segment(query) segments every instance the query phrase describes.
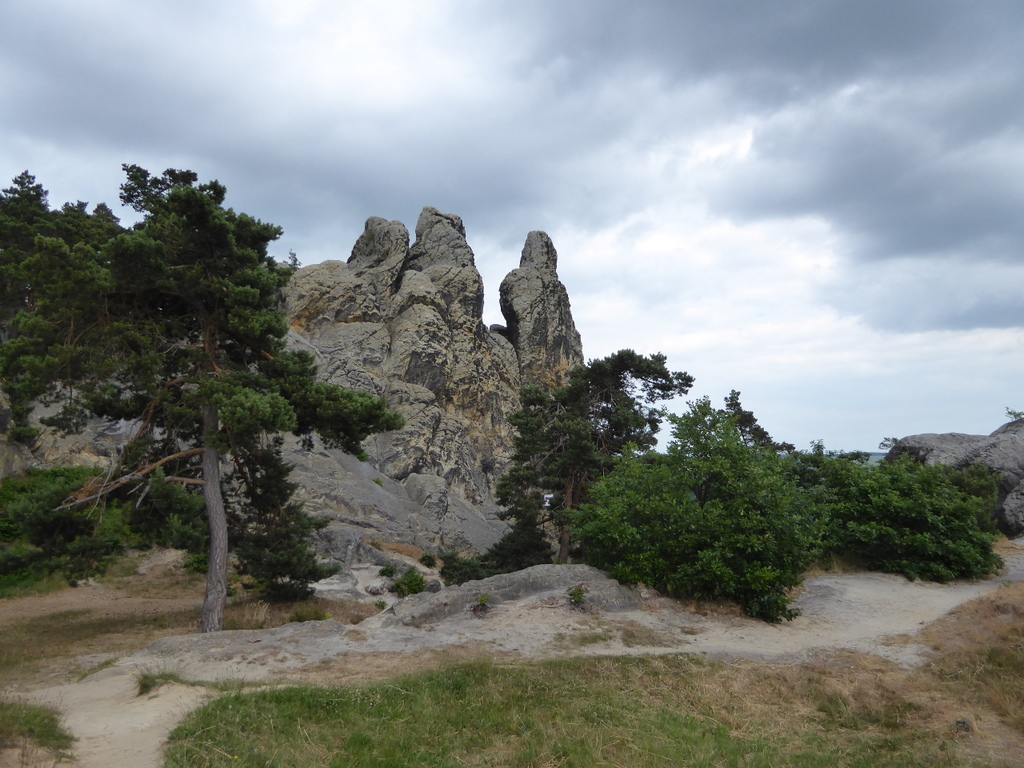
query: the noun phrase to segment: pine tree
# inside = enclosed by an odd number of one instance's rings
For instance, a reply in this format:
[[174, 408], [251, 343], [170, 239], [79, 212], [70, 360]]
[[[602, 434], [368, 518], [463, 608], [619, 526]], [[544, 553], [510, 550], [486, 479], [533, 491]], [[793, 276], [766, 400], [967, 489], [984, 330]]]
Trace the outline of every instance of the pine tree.
[[[228, 517], [220, 468], [225, 457], [233, 460], [239, 485], [261, 520], [248, 520], [241, 528], [270, 530], [268, 519], [309, 532], [292, 501], [275, 436], [286, 431], [302, 436], [307, 445], [316, 431], [327, 444], [360, 454], [359, 443], [372, 432], [397, 428], [402, 422], [379, 398], [317, 382], [315, 363], [309, 354], [285, 349], [286, 322], [279, 308], [280, 293], [295, 268], [277, 264], [268, 254], [268, 245], [280, 235], [280, 229], [224, 206], [226, 190], [218, 181], [198, 185], [195, 172], [170, 169], [160, 176], [128, 164], [120, 198], [145, 216], [131, 231], [122, 231], [99, 247], [85, 236], [74, 243], [57, 237], [37, 238], [21, 265], [27, 296], [12, 324], [13, 337], [0, 347], [0, 379], [11, 398], [21, 430], [28, 432], [27, 415], [34, 400], [59, 404], [61, 410], [47, 422], [64, 430], [79, 429], [87, 416], [131, 420], [136, 426], [135, 438], [122, 457], [121, 473], [95, 495], [164, 470], [168, 481], [202, 490], [210, 532], [209, 571], [201, 629], [220, 629], [227, 592]], [[306, 584], [317, 572], [294, 560], [299, 572], [278, 573], [271, 581]], [[250, 543], [281, 541], [269, 534], [241, 539]], [[92, 214], [108, 221], [109, 208]]]
[[513, 464], [498, 486], [498, 502], [506, 507], [504, 518], [514, 520], [509, 542], [499, 542], [502, 553], [516, 541], [524, 558], [537, 558], [540, 538], [533, 531], [550, 524], [558, 531], [558, 561], [565, 562], [569, 559], [574, 518], [592, 483], [609, 472], [628, 447], [643, 452], [655, 446], [661, 412], [655, 405], [688, 391], [694, 379], [684, 372], [669, 372], [664, 354], [645, 356], [626, 349], [572, 370], [567, 385], [547, 391], [535, 386], [524, 388], [521, 394], [522, 408], [509, 419], [517, 431]]

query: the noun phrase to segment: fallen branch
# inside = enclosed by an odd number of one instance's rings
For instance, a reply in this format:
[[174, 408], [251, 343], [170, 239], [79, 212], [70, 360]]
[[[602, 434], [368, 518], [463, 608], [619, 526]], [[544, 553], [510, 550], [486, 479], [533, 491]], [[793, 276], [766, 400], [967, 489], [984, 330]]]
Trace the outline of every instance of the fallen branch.
[[[126, 485], [143, 480], [150, 474], [171, 461], [185, 459], [202, 454], [205, 449], [200, 447], [191, 449], [170, 455], [110, 482], [104, 480], [94, 481], [85, 485], [73, 496], [56, 508], [65, 509], [81, 505], [98, 500]], [[167, 479], [186, 484], [202, 484], [202, 480], [175, 477]]]

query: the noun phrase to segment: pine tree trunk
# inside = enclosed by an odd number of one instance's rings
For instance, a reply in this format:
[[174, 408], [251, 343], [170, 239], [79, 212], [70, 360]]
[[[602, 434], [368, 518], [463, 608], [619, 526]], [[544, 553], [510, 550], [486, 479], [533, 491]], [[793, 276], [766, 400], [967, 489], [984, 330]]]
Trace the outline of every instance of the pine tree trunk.
[[559, 532], [559, 548], [557, 558], [557, 562], [561, 564], [565, 564], [569, 563], [570, 557], [570, 547], [572, 539], [572, 534], [571, 529], [567, 526], [562, 526]]
[[222, 630], [224, 609], [227, 595], [227, 555], [228, 551], [227, 522], [220, 477], [220, 452], [211, 445], [211, 438], [218, 432], [219, 424], [216, 406], [209, 404], [202, 407], [204, 434], [203, 474], [204, 484], [204, 497], [210, 532], [210, 547], [208, 561], [207, 589], [201, 617], [201, 631], [206, 632]]

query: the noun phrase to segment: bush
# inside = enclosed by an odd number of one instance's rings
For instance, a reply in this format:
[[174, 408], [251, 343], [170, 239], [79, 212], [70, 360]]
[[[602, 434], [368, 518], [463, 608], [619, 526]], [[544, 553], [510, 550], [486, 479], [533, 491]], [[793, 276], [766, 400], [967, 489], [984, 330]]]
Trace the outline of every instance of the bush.
[[460, 585], [468, 581], [479, 580], [497, 574], [489, 566], [484, 564], [479, 557], [462, 557], [453, 551], [442, 555], [444, 563], [439, 573], [442, 580], [447, 586]]
[[827, 467], [823, 479], [831, 521], [828, 539], [833, 552], [855, 559], [870, 568], [944, 583], [957, 578], [980, 578], [994, 573], [1003, 564], [992, 548], [995, 537], [988, 526], [996, 496], [995, 486], [976, 473], [969, 475], [941, 465], [926, 466], [905, 456], [873, 467], [851, 464]]
[[644, 461], [627, 457], [613, 473], [593, 486], [592, 503], [581, 509], [576, 531], [586, 545], [587, 560], [625, 582], [641, 582], [674, 595], [738, 602], [746, 614], [772, 622], [793, 618], [798, 613], [789, 606], [788, 591], [801, 583], [803, 572], [820, 552], [822, 524], [816, 505], [809, 503], [784, 468], [783, 459], [769, 449], [744, 445], [732, 417], [712, 408], [707, 398], [691, 404], [688, 414], [671, 417], [675, 436], [666, 456]]
[[393, 589], [400, 597], [404, 597], [424, 591], [426, 587], [426, 580], [418, 570], [414, 568], [409, 568], [402, 577], [395, 581], [393, 585]]
[[102, 571], [112, 556], [121, 552], [132, 536], [128, 526], [125, 508], [116, 502], [103, 506], [61, 507], [63, 503], [97, 474], [94, 468], [55, 468], [47, 470], [31, 470], [22, 477], [5, 479], [0, 485], [0, 535], [13, 545], [5, 547], [0, 560], [0, 578], [6, 586], [25, 585], [50, 573], [61, 572], [72, 582]]
[[429, 568], [435, 568], [437, 563], [436, 557], [429, 553], [424, 553], [419, 559], [420, 563]]

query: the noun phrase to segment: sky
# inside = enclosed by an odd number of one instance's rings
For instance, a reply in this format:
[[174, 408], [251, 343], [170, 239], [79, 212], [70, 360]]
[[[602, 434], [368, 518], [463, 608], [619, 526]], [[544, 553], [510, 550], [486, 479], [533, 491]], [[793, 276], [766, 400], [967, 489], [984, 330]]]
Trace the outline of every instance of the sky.
[[488, 0], [390, 0], [374, 3], [339, 0], [6, 0], [0, 7], [0, 185], [27, 169], [50, 191], [50, 202], [105, 202], [130, 221], [116, 203], [124, 163], [189, 169], [227, 185], [229, 206], [285, 228], [276, 250], [305, 264], [347, 257], [368, 216], [402, 221], [412, 231], [424, 205], [461, 216], [486, 286], [485, 322], [501, 323], [497, 286], [517, 263], [529, 230], [550, 233], [588, 360], [625, 348], [666, 354], [670, 368], [696, 377], [689, 399], [705, 396], [720, 404], [733, 388], [773, 436], [803, 448], [820, 439], [829, 450], [875, 450], [882, 439], [926, 432], [990, 433], [1024, 406], [1024, 7], [1018, 0], [703, 0]]

